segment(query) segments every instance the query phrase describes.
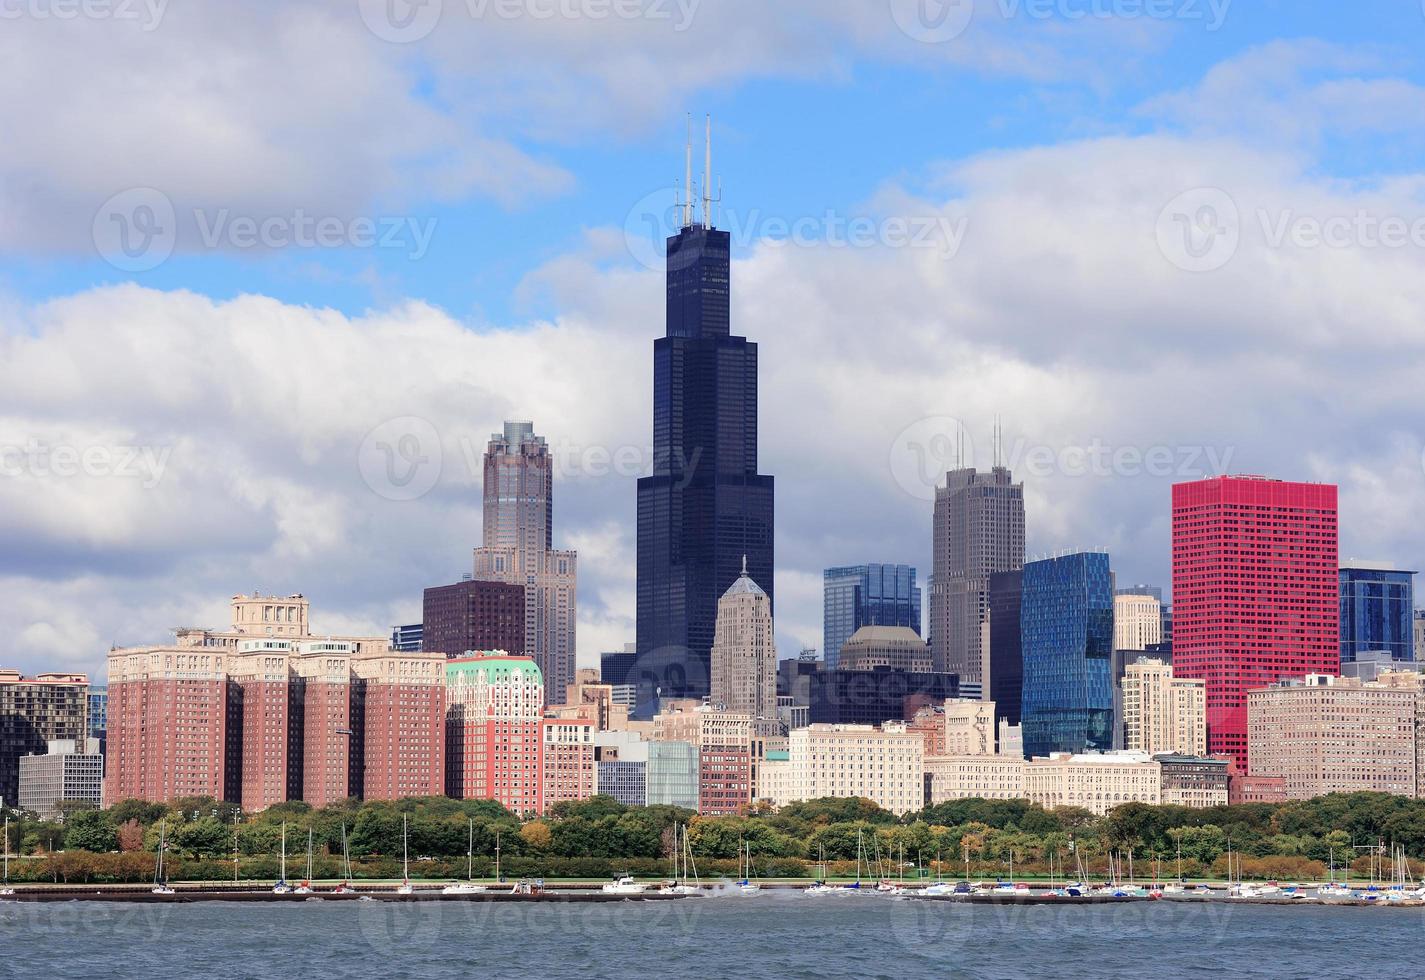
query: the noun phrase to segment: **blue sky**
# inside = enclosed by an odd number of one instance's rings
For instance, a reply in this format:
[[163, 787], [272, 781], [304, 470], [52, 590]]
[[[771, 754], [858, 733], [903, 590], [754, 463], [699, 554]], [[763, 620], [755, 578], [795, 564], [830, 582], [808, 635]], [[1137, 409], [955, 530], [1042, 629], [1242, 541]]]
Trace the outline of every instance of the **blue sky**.
[[[661, 277], [643, 218], [666, 208], [681, 170], [685, 114], [712, 114], [723, 226], [735, 230], [735, 327], [762, 345], [762, 469], [778, 477], [777, 637], [784, 656], [820, 639], [820, 569], [872, 560], [929, 565], [930, 495], [946, 441], [962, 424], [981, 464], [998, 414], [1028, 500], [1030, 552], [1106, 546], [1121, 579], [1167, 584], [1169, 485], [1230, 469], [1341, 485], [1342, 555], [1420, 565], [1425, 534], [1412, 525], [1425, 489], [1425, 412], [1414, 397], [1425, 356], [1425, 182], [1421, 4], [1232, 1], [1215, 31], [1207, 0], [979, 0], [963, 34], [929, 44], [900, 29], [916, 0], [694, 0], [685, 32], [651, 15], [624, 21], [524, 15], [478, 18], [451, 0], [426, 35], [402, 44], [383, 37], [378, 0], [158, 4], [150, 21], [57, 20], [36, 0], [0, 34], [0, 80], [28, 96], [0, 107], [0, 437], [1, 633], [0, 662], [99, 670], [107, 644], [161, 641], [175, 622], [223, 622], [226, 596], [253, 588], [309, 594], [319, 628], [376, 631], [417, 618], [422, 587], [458, 579], [480, 534], [478, 451], [504, 418], [530, 417], [561, 453], [555, 539], [580, 551], [580, 660], [633, 638], [633, 485], [650, 437], [651, 340], [662, 331]], [[419, 500], [395, 500], [363, 469], [372, 437], [410, 431], [441, 460]], [[239, 223], [293, 225], [297, 215], [334, 222], [344, 242], [365, 222], [393, 234], [393, 247], [243, 245]], [[67, 475], [13, 453], [30, 445], [92, 452], [103, 465]], [[147, 227], [152, 214], [170, 234], [130, 263], [114, 251], [120, 230]], [[1399, 224], [1405, 240], [1381, 246], [1380, 222]], [[845, 248], [845, 226], [860, 221], [871, 237]], [[621, 450], [634, 462], [614, 473], [605, 460]]]

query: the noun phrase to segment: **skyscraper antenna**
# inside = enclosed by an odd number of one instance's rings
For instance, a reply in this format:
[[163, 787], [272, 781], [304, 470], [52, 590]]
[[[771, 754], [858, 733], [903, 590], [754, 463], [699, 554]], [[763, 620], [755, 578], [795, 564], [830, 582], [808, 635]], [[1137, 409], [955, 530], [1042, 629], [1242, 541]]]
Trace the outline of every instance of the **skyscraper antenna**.
[[691, 196], [692, 166], [692, 152], [691, 113], [687, 113], [687, 132], [685, 148], [685, 202], [682, 219], [682, 227], [686, 228], [691, 226], [693, 222], [693, 200]]
[[712, 200], [711, 179], [711, 131], [710, 114], [706, 114], [705, 119], [705, 166], [703, 178], [703, 210], [704, 226], [707, 230], [712, 228], [711, 204]]

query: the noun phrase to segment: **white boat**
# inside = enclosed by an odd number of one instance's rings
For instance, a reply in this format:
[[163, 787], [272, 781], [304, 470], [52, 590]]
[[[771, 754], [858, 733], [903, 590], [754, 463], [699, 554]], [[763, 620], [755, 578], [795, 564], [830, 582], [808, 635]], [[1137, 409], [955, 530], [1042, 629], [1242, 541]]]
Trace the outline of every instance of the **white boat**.
[[745, 855], [745, 865], [742, 870], [742, 877], [735, 885], [737, 893], [748, 896], [758, 894], [761, 890], [761, 885], [751, 880], [750, 876], [752, 869], [752, 864], [750, 854], [750, 841], [742, 846], [743, 853], [740, 858]]
[[[174, 895], [174, 890], [167, 884], [164, 866], [165, 862], [166, 838], [166, 822], [161, 822], [159, 843], [156, 857], [154, 883], [151, 889], [151, 893], [157, 895]], [[8, 855], [8, 819], [6, 825], [7, 844], [6, 849]]]
[[646, 892], [648, 886], [638, 883], [630, 874], [617, 877], [613, 882], [603, 884], [601, 889], [604, 894], [625, 895], [640, 895]]
[[486, 892], [486, 886], [473, 882], [473, 817], [469, 822], [467, 853], [467, 880], [463, 882], [454, 882], [442, 889], [442, 894], [451, 895], [477, 894]]
[[412, 895], [414, 890], [409, 878], [408, 853], [408, 817], [403, 812], [403, 881], [396, 889], [396, 893], [402, 895]]
[[1351, 897], [1352, 893], [1351, 889], [1342, 883], [1338, 882], [1331, 882], [1317, 888], [1317, 897], [1326, 898], [1347, 899]]
[[286, 842], [286, 827], [284, 821], [282, 827], [281, 861], [280, 868], [280, 875], [278, 880], [274, 885], [272, 890], [274, 894], [288, 894], [293, 890], [286, 880], [286, 866], [285, 862], [286, 856], [285, 846]]
[[673, 862], [673, 879], [659, 889], [659, 894], [674, 895], [704, 895], [692, 856], [686, 826], [681, 827], [681, 837], [679, 824], [674, 826], [675, 836]]
[[313, 888], [311, 883], [312, 875], [313, 830], [309, 827], [309, 836], [307, 852], [306, 875], [303, 881], [301, 881], [294, 891], [295, 894], [304, 895], [309, 895], [313, 893]]

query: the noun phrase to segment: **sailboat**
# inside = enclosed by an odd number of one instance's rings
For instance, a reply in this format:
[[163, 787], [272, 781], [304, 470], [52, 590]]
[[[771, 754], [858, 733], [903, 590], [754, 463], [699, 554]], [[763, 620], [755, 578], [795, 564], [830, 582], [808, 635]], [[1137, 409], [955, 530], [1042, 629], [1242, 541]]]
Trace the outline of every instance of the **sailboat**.
[[1167, 895], [1174, 894], [1182, 894], [1187, 892], [1183, 882], [1181, 855], [1181, 836], [1177, 840], [1177, 854], [1176, 877], [1173, 883], [1165, 885], [1162, 890], [1163, 894]]
[[311, 894], [313, 890], [311, 883], [312, 875], [313, 849], [313, 831], [309, 826], [309, 836], [306, 859], [306, 873], [305, 877], [294, 891], [295, 894]]
[[467, 880], [463, 882], [453, 882], [442, 889], [442, 894], [451, 895], [474, 894], [486, 892], [486, 886], [474, 883], [473, 878], [473, 818], [469, 818], [469, 823], [467, 853]]
[[3, 861], [3, 875], [0, 879], [0, 897], [14, 896], [14, 889], [9, 886], [8, 877], [9, 845], [9, 835], [8, 830], [9, 822], [7, 814], [4, 821]]
[[752, 869], [750, 850], [750, 842], [745, 842], [742, 849], [745, 856], [745, 865], [741, 879], [737, 883], [738, 892], [743, 895], [753, 895], [759, 893], [761, 889], [760, 885], [750, 880]]
[[804, 889], [804, 894], [815, 895], [835, 894], [840, 890], [829, 883], [825, 855], [824, 844], [819, 849], [819, 874], [817, 880], [810, 886]]
[[342, 829], [343, 873], [343, 881], [333, 890], [333, 894], [350, 894], [356, 892], [352, 883], [352, 874], [349, 853], [349, 849], [345, 826], [343, 822]]
[[284, 821], [282, 827], [282, 845], [281, 856], [280, 875], [272, 890], [274, 894], [288, 894], [293, 890], [286, 880], [286, 826]]
[[673, 866], [673, 880], [659, 889], [659, 894], [684, 895], [702, 895], [701, 884], [697, 877], [696, 865], [692, 860], [687, 828], [674, 825], [675, 832]]
[[408, 848], [408, 817], [403, 812], [403, 880], [396, 890], [397, 894], [406, 895], [413, 894], [414, 889], [409, 879]]
[[[160, 839], [156, 857], [154, 883], [150, 893], [157, 895], [171, 895], [175, 892], [167, 883], [164, 867], [165, 861], [166, 839], [166, 822], [161, 822], [160, 833]], [[6, 852], [8, 856], [8, 820], [7, 822], [6, 834], [7, 840]]]
[[857, 847], [857, 853], [856, 858], [857, 862], [856, 877], [856, 882], [841, 886], [843, 891], [854, 891], [859, 892], [862, 886], [862, 877], [861, 873], [864, 850], [862, 830], [858, 826]]

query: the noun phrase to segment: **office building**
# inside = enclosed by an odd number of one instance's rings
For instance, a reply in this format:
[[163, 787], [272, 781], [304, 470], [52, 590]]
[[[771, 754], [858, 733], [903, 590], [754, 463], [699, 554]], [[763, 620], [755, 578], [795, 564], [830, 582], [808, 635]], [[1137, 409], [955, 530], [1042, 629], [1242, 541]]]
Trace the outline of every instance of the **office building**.
[[31, 678], [23, 677], [16, 669], [0, 668], [0, 799], [12, 804], [17, 800], [19, 789], [19, 760], [26, 755], [43, 753], [49, 741], [75, 741], [82, 744], [88, 736], [88, 677], [82, 674], [43, 673]]
[[1286, 678], [1315, 673], [1338, 674], [1340, 657], [1336, 487], [1252, 477], [1223, 477], [1175, 485], [1172, 492], [1174, 626], [1172, 656], [1175, 676], [1203, 678], [1206, 688], [1209, 753], [1233, 755], [1241, 767], [1247, 767], [1247, 692]]
[[1160, 768], [1162, 788], [1162, 804], [1199, 808], [1207, 808], [1228, 805], [1230, 780], [1227, 760], [1169, 753], [1153, 755]]
[[700, 752], [697, 746], [687, 742], [671, 741], [657, 741], [648, 743], [648, 752], [646, 793], [647, 805], [667, 805], [695, 811], [699, 809], [700, 787]]
[[654, 719], [653, 742], [685, 742], [695, 746], [698, 752], [697, 810], [704, 815], [740, 814], [752, 800], [754, 718], [744, 713], [732, 712], [688, 700], [661, 711]]
[[524, 655], [526, 636], [526, 589], [523, 585], [474, 579], [424, 590], [422, 647], [424, 651], [440, 653], [451, 659], [462, 658], [468, 653], [500, 651], [516, 656]]
[[1167, 754], [1189, 757], [1205, 757], [1207, 747], [1205, 682], [1199, 678], [1175, 678], [1172, 666], [1158, 659], [1144, 656], [1127, 665], [1122, 686], [1125, 749], [1154, 755]]
[[945, 725], [944, 750], [933, 754], [953, 756], [980, 756], [996, 754], [997, 706], [994, 702], [964, 699], [952, 699], [946, 701], [941, 709]]
[[594, 738], [595, 726], [586, 720], [546, 718], [543, 723], [542, 777], [543, 781], [542, 804], [546, 812], [557, 803], [587, 799], [597, 792], [597, 771]]
[[733, 712], [750, 716], [757, 722], [774, 722], [777, 716], [776, 687], [777, 658], [769, 596], [750, 578], [744, 565], [741, 575], [719, 599], [714, 642], [711, 653], [711, 698], [713, 703]]
[[1046, 757], [1032, 758], [1024, 764], [1025, 798], [1048, 809], [1063, 806], [1081, 807], [1101, 816], [1131, 801], [1158, 806], [1162, 801], [1162, 779], [1160, 763], [1144, 753], [1122, 752], [1101, 753], [1054, 753]]
[[1368, 791], [1414, 796], [1417, 788], [1416, 725], [1417, 701], [1421, 696], [1418, 686], [1393, 686], [1349, 680], [1326, 675], [1308, 675], [1303, 679], [1285, 680], [1248, 692], [1248, 771], [1251, 775], [1282, 778], [1288, 799], [1308, 799], [1330, 793]]
[[553, 462], [545, 438], [535, 435], [532, 422], [506, 422], [502, 432], [491, 434], [483, 460], [483, 541], [474, 556], [474, 579], [518, 585], [524, 589], [523, 638], [518, 646], [469, 646], [466, 650], [499, 649], [532, 657], [539, 666], [546, 683], [546, 703], [556, 702], [573, 678], [575, 669], [577, 608], [577, 552], [553, 549]]
[[391, 646], [392, 651], [401, 652], [421, 652], [423, 648], [423, 624], [414, 624], [392, 627]]
[[87, 713], [88, 737], [99, 741], [100, 753], [103, 754], [107, 728], [107, 709], [108, 695], [106, 686], [90, 684], [87, 699]]
[[804, 686], [809, 721], [814, 724], [847, 724], [878, 725], [886, 721], [910, 721], [921, 706], [942, 704], [949, 699], [961, 697], [957, 675], [938, 673], [919, 673], [883, 668], [863, 671], [842, 669], [813, 671], [796, 677], [794, 698]]
[[837, 668], [839, 651], [857, 630], [867, 626], [906, 627], [918, 634], [922, 632], [921, 591], [916, 583], [917, 570], [908, 564], [870, 564], [831, 568], [824, 570], [824, 596], [823, 647], [828, 667]]
[[1152, 596], [1119, 591], [1114, 597], [1114, 648], [1118, 650], [1142, 651], [1162, 642], [1162, 602]]
[[635, 644], [626, 644], [624, 650], [615, 652], [605, 652], [600, 655], [600, 678], [602, 682], [616, 686], [622, 686], [634, 683], [630, 675], [634, 672], [637, 659]]
[[45, 754], [25, 755], [19, 760], [18, 807], [38, 815], [43, 820], [55, 819], [61, 815], [60, 803], [74, 802], [97, 808], [103, 807], [103, 759], [97, 739], [88, 738], [80, 742], [69, 740], [50, 740]]
[[[544, 813], [543, 752], [545, 747], [544, 706], [545, 681], [533, 658], [491, 653], [448, 661], [446, 668], [446, 795], [459, 799], [492, 799], [519, 815]], [[559, 730], [559, 737], [575, 737], [578, 733]], [[572, 722], [571, 726], [582, 729], [587, 723]]]
[[1110, 666], [1113, 640], [1113, 604], [1112, 581], [1108, 554], [1081, 552], [1033, 562], [1024, 565], [1021, 607], [1021, 626], [1023, 659], [1022, 718], [1024, 749], [1029, 757], [1108, 750], [1113, 742], [1113, 686]]
[[1021, 723], [1023, 668], [1021, 628], [1022, 571], [993, 573], [989, 578], [989, 623], [988, 658], [982, 688], [983, 700], [994, 702], [999, 712], [999, 718], [1007, 724], [1017, 726]]
[[1026, 763], [1021, 754], [1003, 755], [954, 755], [925, 758], [926, 804], [935, 805], [959, 799], [1013, 800], [1025, 798], [1024, 772]]
[[765, 589], [774, 611], [774, 480], [758, 472], [758, 345], [730, 332], [730, 234], [712, 227], [706, 202], [701, 222], [695, 221], [691, 201], [684, 206], [680, 231], [667, 240], [666, 333], [654, 342], [653, 417], [653, 473], [638, 481], [636, 637], [641, 672], [639, 704], [656, 704], [655, 688], [671, 698], [704, 697], [710, 692], [710, 659], [719, 597], [736, 581], [745, 556], [750, 576]]
[[1339, 570], [1340, 596], [1339, 602], [1340, 658], [1342, 664], [1350, 663], [1367, 652], [1386, 651], [1395, 661], [1408, 662], [1414, 660], [1413, 616], [1414, 612], [1413, 581], [1415, 572], [1399, 570], [1385, 563], [1343, 561]]
[[997, 466], [985, 474], [968, 467], [947, 472], [946, 486], [937, 488], [933, 520], [933, 567], [930, 589], [929, 631], [935, 670], [957, 674], [963, 682], [983, 684], [984, 666], [983, 629], [989, 609], [989, 578], [993, 573], [1015, 571], [1023, 566], [1025, 550], [1025, 522], [1022, 484], [1015, 484], [1009, 468]]
[[789, 733], [786, 760], [770, 755], [763, 763], [765, 793], [760, 796], [778, 806], [800, 801], [832, 797], [868, 799], [899, 816], [924, 808], [924, 755], [922, 738], [902, 723], [888, 723], [879, 727], [867, 725], [813, 725]]
[[865, 626], [857, 630], [843, 645], [837, 658], [838, 669], [865, 671], [885, 668], [914, 673], [927, 673], [931, 671], [931, 657], [928, 645], [916, 632], [907, 627]]
[[1415, 609], [1414, 614], [1413, 626], [1415, 661], [1425, 663], [1425, 609]]

